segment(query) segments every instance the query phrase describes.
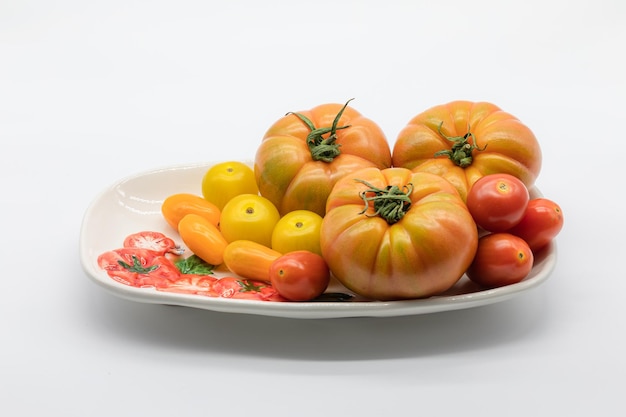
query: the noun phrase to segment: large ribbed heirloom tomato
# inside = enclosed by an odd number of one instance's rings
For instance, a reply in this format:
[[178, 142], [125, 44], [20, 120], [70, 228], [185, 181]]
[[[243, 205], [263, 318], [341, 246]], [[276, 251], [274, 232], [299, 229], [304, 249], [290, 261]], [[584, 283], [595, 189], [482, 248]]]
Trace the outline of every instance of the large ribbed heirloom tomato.
[[322, 253], [334, 276], [345, 286], [356, 293], [369, 299], [388, 300], [423, 298], [438, 294], [452, 287], [463, 275], [473, 260], [478, 244], [477, 226], [462, 199], [454, 187], [443, 178], [434, 174], [421, 172], [416, 173], [404, 168], [390, 168], [382, 170], [374, 168], [365, 168], [347, 176], [337, 182], [327, 201], [327, 213], [322, 222], [321, 239]]
[[400, 132], [394, 145], [393, 154], [393, 165], [410, 169], [434, 173], [442, 176], [454, 184], [464, 200], [473, 183], [483, 176], [490, 174], [505, 173], [520, 178], [528, 188], [533, 185], [541, 169], [542, 157], [539, 143], [531, 130], [514, 116], [487, 102], [453, 101], [446, 104], [433, 107], [415, 116]]
[[366, 167], [387, 168], [391, 166], [391, 151], [388, 141], [381, 128], [373, 121], [363, 116], [348, 105], [349, 101], [345, 104], [322, 104], [308, 111], [290, 113], [275, 122], [267, 131], [257, 151], [255, 158], [254, 170], [260, 194], [273, 202], [283, 216], [291, 211], [302, 209], [312, 211], [323, 216], [327, 197], [337, 180], [354, 171]]

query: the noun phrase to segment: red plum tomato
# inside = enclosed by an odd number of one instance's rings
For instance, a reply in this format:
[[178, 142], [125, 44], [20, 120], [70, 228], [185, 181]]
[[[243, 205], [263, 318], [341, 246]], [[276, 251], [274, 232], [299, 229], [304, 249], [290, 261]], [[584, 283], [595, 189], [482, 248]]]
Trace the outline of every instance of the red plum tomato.
[[484, 236], [479, 239], [477, 252], [472, 263], [466, 273], [470, 280], [482, 286], [491, 288], [504, 286], [520, 282], [530, 273], [535, 258], [529, 246], [523, 239], [508, 233], [493, 233]]
[[269, 274], [272, 285], [279, 294], [285, 298], [292, 301], [306, 301], [311, 300], [323, 294], [329, 284], [330, 278], [330, 271], [323, 257], [315, 253], [305, 250], [300, 250], [287, 253], [279, 257], [271, 264]]
[[544, 247], [554, 239], [562, 229], [564, 220], [562, 211], [559, 205], [553, 201], [545, 198], [537, 198], [530, 201], [523, 217], [521, 221], [508, 232], [520, 237], [525, 240], [533, 251], [537, 251]]
[[528, 189], [522, 181], [513, 175], [501, 173], [487, 175], [479, 179], [471, 188], [468, 194], [466, 203], [471, 214], [478, 226], [489, 232], [504, 232], [519, 223], [524, 215], [530, 198]]

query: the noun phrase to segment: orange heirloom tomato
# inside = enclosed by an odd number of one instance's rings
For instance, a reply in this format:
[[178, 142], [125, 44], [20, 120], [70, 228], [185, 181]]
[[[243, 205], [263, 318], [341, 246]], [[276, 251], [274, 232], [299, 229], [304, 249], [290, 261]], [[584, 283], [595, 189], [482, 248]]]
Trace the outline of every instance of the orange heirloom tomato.
[[179, 221], [186, 215], [192, 213], [200, 215], [204, 217], [215, 226], [218, 226], [220, 218], [220, 209], [214, 204], [206, 200], [201, 196], [188, 193], [179, 193], [168, 196], [163, 202], [161, 208], [162, 214], [164, 218], [171, 227], [177, 230]]
[[325, 215], [325, 205], [326, 199], [336, 181], [344, 176], [361, 168], [372, 166], [383, 169], [391, 166], [391, 151], [385, 135], [378, 125], [355, 110], [347, 106], [349, 101], [345, 105], [335, 104], [324, 104], [307, 111], [288, 114], [274, 123], [267, 131], [257, 151], [255, 158], [254, 171], [260, 194], [272, 201], [282, 215], [298, 209], [303, 209], [315, 212], [321, 216]]
[[230, 271], [244, 278], [266, 281], [270, 282], [269, 272], [271, 264], [283, 254], [257, 242], [248, 240], [235, 240], [227, 245], [224, 252], [224, 263]]
[[181, 238], [187, 247], [195, 254], [206, 262], [212, 265], [219, 265], [223, 263], [223, 254], [228, 243], [223, 236], [217, 227], [200, 215], [191, 213], [182, 218], [178, 224], [178, 231]]
[[381, 170], [374, 168], [364, 168], [337, 182], [327, 201], [327, 213], [322, 222], [321, 245], [323, 256], [335, 277], [347, 288], [362, 296], [372, 299], [387, 300], [421, 298], [438, 294], [452, 287], [463, 275], [473, 260], [478, 245], [478, 229], [466, 206], [454, 187], [442, 177], [426, 172], [412, 172], [405, 168], [392, 168]]
[[531, 130], [514, 116], [487, 102], [453, 101], [447, 104], [435, 106], [414, 117], [399, 133], [393, 148], [393, 165], [436, 174], [448, 179], [457, 189], [464, 201], [469, 189], [481, 177], [489, 174], [504, 173], [512, 175], [522, 180], [527, 187], [532, 186], [541, 169], [542, 157], [539, 143]]

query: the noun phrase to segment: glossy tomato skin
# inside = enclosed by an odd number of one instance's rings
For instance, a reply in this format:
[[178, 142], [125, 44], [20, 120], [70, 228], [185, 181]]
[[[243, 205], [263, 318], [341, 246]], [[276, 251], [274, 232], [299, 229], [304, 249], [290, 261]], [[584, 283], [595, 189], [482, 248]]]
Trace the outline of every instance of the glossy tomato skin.
[[[473, 258], [477, 247], [478, 231], [475, 223], [465, 204], [454, 187], [442, 177], [429, 173], [419, 172], [415, 173], [403, 168], [392, 168], [381, 170], [374, 168], [365, 168], [339, 181], [329, 196], [326, 215], [322, 223], [321, 242], [322, 253], [334, 276], [347, 288], [366, 298], [382, 300], [409, 299], [427, 297], [443, 292], [453, 286], [463, 275]], [[411, 183], [413, 188], [410, 194], [411, 206], [400, 220], [392, 224], [376, 214], [372, 203], [367, 204], [367, 211], [363, 213], [365, 205], [360, 193], [368, 189], [367, 185], [354, 180], [358, 178], [381, 189], [391, 186], [401, 187]]]
[[270, 281], [269, 276], [269, 270], [272, 262], [282, 255], [282, 254], [266, 246], [256, 242], [248, 240], [235, 240], [227, 245], [224, 251], [224, 263], [230, 271], [244, 278], [265, 281]]
[[278, 210], [269, 200], [257, 194], [242, 194], [232, 198], [224, 207], [221, 212], [220, 223], [220, 229], [224, 237], [228, 242], [232, 242], [236, 240], [250, 240], [271, 248], [271, 238], [273, 230], [280, 217]]
[[477, 251], [474, 259], [467, 271], [468, 278], [481, 286], [493, 288], [513, 284], [522, 281], [532, 270], [534, 256], [528, 244], [522, 239], [509, 233], [492, 233], [480, 238]]
[[204, 261], [212, 265], [219, 265], [223, 263], [223, 257], [224, 251], [228, 243], [218, 228], [203, 216], [195, 213], [191, 213], [184, 216], [178, 223], [178, 231], [181, 238], [190, 250]]
[[271, 264], [269, 274], [272, 286], [282, 296], [291, 301], [306, 301], [314, 299], [324, 293], [330, 281], [330, 272], [328, 266], [323, 258], [318, 254], [305, 250], [301, 250], [287, 253], [281, 256]]
[[189, 193], [177, 193], [168, 196], [163, 202], [161, 206], [161, 212], [165, 220], [174, 230], [178, 230], [178, 224], [185, 215], [193, 213], [204, 216], [210, 222], [217, 227], [219, 223], [220, 213], [220, 209], [214, 204], [208, 201], [201, 196]]
[[467, 206], [478, 226], [490, 232], [504, 232], [519, 223], [524, 215], [530, 198], [529, 191], [523, 182], [510, 174], [491, 174], [478, 179], [470, 189], [467, 198]]
[[[399, 134], [393, 147], [393, 165], [441, 175], [455, 185], [464, 201], [472, 185], [482, 176], [497, 173], [507, 173], [521, 179], [527, 187], [531, 187], [541, 170], [542, 156], [540, 146], [533, 132], [517, 118], [491, 103], [464, 101], [459, 100], [432, 107], [412, 118]], [[468, 131], [472, 134], [468, 137], [470, 146], [475, 145], [471, 150], [459, 150], [467, 153], [470, 158], [462, 159], [467, 166], [460, 166], [444, 154], [437, 154], [442, 151], [451, 151], [455, 142], [445, 137], [466, 137]]]
[[532, 250], [536, 252], [544, 247], [552, 241], [560, 232], [564, 223], [563, 213], [560, 206], [555, 202], [549, 199], [543, 198], [531, 199], [528, 205], [524, 215], [521, 221], [508, 232], [520, 237], [526, 241]]
[[323, 218], [318, 214], [309, 210], [296, 210], [283, 215], [275, 226], [272, 235], [272, 248], [282, 254], [299, 250], [307, 250], [321, 255], [320, 238], [321, 225]]
[[241, 194], [258, 194], [258, 188], [252, 167], [242, 162], [236, 161], [226, 161], [210, 166], [204, 176], [201, 183], [203, 198], [215, 205], [220, 211], [230, 199]]
[[[255, 156], [254, 171], [260, 194], [272, 201], [277, 207], [281, 215], [300, 209], [310, 210], [322, 216], [325, 214], [325, 201], [333, 186], [338, 179], [360, 168], [372, 166], [383, 168], [391, 166], [391, 151], [386, 137], [381, 128], [373, 121], [365, 117], [348, 105], [343, 111], [337, 125], [342, 128], [336, 130], [336, 143], [340, 155], [328, 160], [315, 160], [307, 143], [307, 138], [311, 132], [310, 127], [294, 113], [290, 113], [276, 121], [266, 132]], [[317, 106], [307, 111], [295, 112], [309, 119], [316, 128], [331, 128], [336, 117], [345, 105], [331, 103]]]

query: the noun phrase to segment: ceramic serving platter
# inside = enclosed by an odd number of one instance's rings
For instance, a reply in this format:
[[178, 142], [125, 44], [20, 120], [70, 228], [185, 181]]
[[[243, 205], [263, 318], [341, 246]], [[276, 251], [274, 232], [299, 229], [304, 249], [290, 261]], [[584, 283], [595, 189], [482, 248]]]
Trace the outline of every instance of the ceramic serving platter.
[[[169, 195], [185, 192], [201, 195], [201, 181], [210, 164], [195, 164], [157, 169], [128, 177], [118, 181], [99, 194], [88, 208], [84, 216], [80, 236], [80, 253], [82, 265], [89, 278], [102, 287], [116, 295], [136, 302], [183, 306], [216, 311], [304, 319], [324, 319], [348, 317], [387, 317], [433, 313], [477, 307], [506, 300], [526, 292], [543, 283], [550, 275], [556, 265], [556, 247], [551, 244], [535, 256], [535, 263], [529, 276], [519, 283], [494, 289], [483, 289], [475, 285], [464, 276], [455, 286], [443, 294], [425, 299], [397, 301], [369, 301], [359, 299], [335, 281], [328, 287], [329, 296], [316, 301], [304, 302], [268, 301], [269, 299], [246, 299], [231, 297], [226, 293], [217, 294], [206, 291], [188, 289], [200, 285], [197, 280], [190, 280], [187, 287], [178, 287], [174, 292], [149, 286], [131, 285], [123, 279], [114, 279], [102, 266], [101, 255], [122, 247], [126, 238], [135, 234], [149, 232], [164, 236], [173, 241], [181, 251], [186, 249], [175, 231], [164, 221], [160, 210], [163, 200]], [[210, 276], [211, 280], [234, 275], [228, 271], [217, 269]], [[537, 196], [541, 194], [534, 188], [530, 195]]]

